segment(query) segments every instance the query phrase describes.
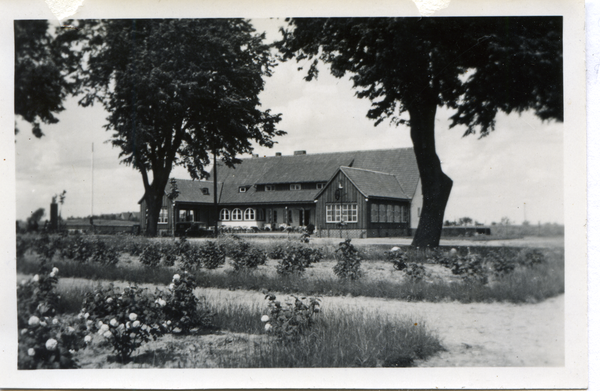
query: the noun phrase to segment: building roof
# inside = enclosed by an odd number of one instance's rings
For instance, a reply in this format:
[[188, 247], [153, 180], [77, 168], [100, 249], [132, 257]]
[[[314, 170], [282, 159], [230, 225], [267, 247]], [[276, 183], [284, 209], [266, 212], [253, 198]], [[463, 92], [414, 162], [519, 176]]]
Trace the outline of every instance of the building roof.
[[[214, 203], [214, 190], [212, 181], [198, 181], [186, 179], [176, 179], [177, 187], [179, 191], [179, 195], [174, 202]], [[222, 183], [217, 183], [217, 192], [219, 192], [222, 187]], [[208, 195], [202, 193], [202, 188], [208, 188]], [[170, 183], [167, 187], [167, 192], [170, 191]]]
[[[328, 182], [340, 168], [344, 166], [344, 172], [366, 196], [393, 198], [410, 199], [414, 196], [419, 180], [419, 174], [413, 148], [341, 152], [264, 157], [256, 157], [245, 159], [233, 168], [219, 163], [217, 173], [219, 204], [302, 203], [313, 203], [320, 190], [258, 191], [256, 185]], [[180, 194], [176, 201], [181, 202], [213, 203], [213, 181], [197, 181], [177, 179]], [[209, 195], [202, 195], [201, 187], [209, 187]], [[239, 192], [239, 187], [247, 187], [244, 193]]]
[[410, 199], [413, 197], [406, 193], [397, 179], [397, 177], [391, 174], [370, 170], [347, 167], [340, 167], [340, 171], [342, 171], [360, 192], [366, 197], [394, 198], [395, 199]]

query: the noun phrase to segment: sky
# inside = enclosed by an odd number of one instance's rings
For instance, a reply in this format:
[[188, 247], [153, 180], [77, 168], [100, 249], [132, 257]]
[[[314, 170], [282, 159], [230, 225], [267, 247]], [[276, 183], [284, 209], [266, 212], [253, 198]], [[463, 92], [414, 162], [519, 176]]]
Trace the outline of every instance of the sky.
[[[517, 223], [527, 220], [533, 223], [564, 223], [563, 176], [563, 123], [543, 122], [529, 112], [508, 115], [498, 114], [496, 129], [490, 136], [480, 139], [476, 136], [463, 137], [464, 128], [449, 129], [451, 111], [439, 107], [436, 118], [437, 149], [444, 171], [453, 179], [454, 184], [444, 219], [452, 221], [466, 216], [488, 225], [505, 217]], [[65, 202], [61, 211], [63, 217], [122, 212], [139, 210], [138, 202], [143, 194], [141, 174], [132, 168], [119, 163], [119, 150], [106, 143], [111, 134], [103, 128], [107, 114], [99, 105], [89, 108], [78, 107], [76, 99], [65, 100], [65, 110], [58, 115], [59, 124], [42, 126], [46, 135], [41, 139], [33, 138], [28, 123], [18, 123], [21, 131], [16, 137], [16, 219], [24, 219], [41, 206], [48, 212], [52, 196], [67, 190]], [[276, 139], [277, 143], [272, 149], [257, 147], [254, 152], [262, 156], [271, 156], [278, 152], [288, 156], [296, 150], [305, 150], [309, 153], [412, 147], [408, 127], [383, 123], [376, 127], [366, 116], [371, 102], [356, 98], [350, 80], [333, 78], [322, 66], [318, 80], [309, 82], [303, 80], [304, 74], [294, 61], [276, 66], [272, 77], [267, 78], [265, 89], [261, 95], [262, 108], [283, 115], [279, 127], [288, 133]], [[258, 31], [267, 31], [267, 40], [277, 39], [278, 20], [253, 20]], [[185, 169], [176, 168], [171, 175], [178, 178], [190, 178]], [[92, 171], [92, 143], [94, 149]]]

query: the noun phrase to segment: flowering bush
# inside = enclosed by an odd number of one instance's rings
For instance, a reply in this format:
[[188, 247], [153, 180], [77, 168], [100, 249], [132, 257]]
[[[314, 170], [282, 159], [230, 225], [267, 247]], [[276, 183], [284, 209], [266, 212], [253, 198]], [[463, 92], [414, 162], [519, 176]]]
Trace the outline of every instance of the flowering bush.
[[525, 252], [525, 254], [524, 258], [520, 263], [526, 267], [530, 267], [529, 268], [545, 263], [546, 261], [545, 257], [543, 253], [536, 249], [533, 250]]
[[194, 277], [186, 271], [179, 274], [175, 274], [171, 283], [168, 287], [168, 291], [161, 294], [156, 301], [160, 307], [164, 318], [168, 323], [169, 329], [180, 331], [185, 333], [190, 331], [194, 328], [205, 327], [209, 326], [210, 322], [210, 314], [204, 303], [200, 302], [193, 292], [196, 287]]
[[203, 266], [208, 269], [215, 269], [225, 263], [225, 253], [221, 246], [214, 241], [207, 241], [199, 248], [198, 255]]
[[196, 246], [190, 245], [182, 249], [181, 256], [182, 268], [185, 270], [193, 271], [198, 269], [202, 267], [202, 261], [200, 253], [200, 249]]
[[362, 276], [362, 272], [360, 268], [361, 264], [361, 258], [358, 253], [358, 251], [351, 243], [351, 239], [346, 239], [345, 241], [340, 243], [339, 248], [335, 251], [335, 255], [338, 261], [333, 270], [334, 272], [339, 278], [344, 279], [357, 280]]
[[283, 258], [285, 254], [285, 246], [284, 246], [280, 244], [276, 244], [278, 245], [273, 246], [271, 250], [268, 252], [268, 256], [270, 259], [279, 260]]
[[394, 269], [402, 271], [407, 267], [408, 259], [408, 255], [405, 251], [398, 247], [393, 247], [390, 251], [385, 253], [386, 255], [386, 259], [393, 264]]
[[451, 265], [451, 270], [453, 274], [461, 276], [466, 282], [472, 282], [486, 284], [488, 280], [487, 271], [482, 258], [480, 255], [474, 253], [470, 253], [465, 256], [457, 255]]
[[407, 278], [412, 281], [415, 282], [421, 281], [427, 277], [428, 275], [423, 265], [418, 263], [409, 263], [403, 271]]
[[17, 288], [18, 309], [17, 313], [19, 333], [18, 369], [41, 369], [74, 368], [78, 366], [72, 354], [82, 346], [82, 333], [85, 328], [80, 324], [62, 321], [55, 317], [57, 305], [60, 298], [56, 292], [55, 286], [58, 280], [58, 268], [49, 269], [43, 261], [39, 273], [29, 280], [23, 281]]
[[306, 335], [314, 324], [314, 315], [320, 312], [320, 299], [316, 298], [308, 298], [304, 297], [300, 298], [293, 296], [294, 301], [282, 303], [276, 300], [275, 294], [266, 293], [265, 298], [268, 302], [267, 310], [268, 314], [262, 316], [261, 320], [265, 325], [265, 331], [274, 335], [284, 341], [290, 341], [297, 340], [301, 335]]
[[93, 332], [98, 333], [111, 343], [114, 351], [123, 363], [127, 362], [134, 351], [143, 344], [162, 335], [167, 329], [167, 325], [162, 321], [161, 308], [145, 290], [136, 286], [125, 287], [122, 291], [112, 285], [104, 288], [100, 287], [93, 292], [87, 293], [79, 317], [87, 322]]

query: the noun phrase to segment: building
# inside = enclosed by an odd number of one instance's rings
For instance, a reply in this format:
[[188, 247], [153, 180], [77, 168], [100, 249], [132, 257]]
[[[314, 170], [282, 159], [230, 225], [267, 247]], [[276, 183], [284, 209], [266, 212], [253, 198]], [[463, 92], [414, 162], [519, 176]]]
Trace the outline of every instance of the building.
[[[164, 196], [158, 229], [160, 233], [174, 233], [178, 224], [196, 223], [207, 228], [215, 225], [236, 230], [252, 228], [256, 230], [277, 230], [314, 224], [318, 237], [377, 237], [410, 235], [413, 229], [417, 227], [422, 201], [419, 175], [413, 148], [397, 149], [310, 154], [300, 150], [289, 156], [276, 155], [269, 157], [254, 156], [244, 160], [233, 169], [220, 164], [217, 168], [217, 185], [218, 211], [214, 210], [214, 185], [212, 181], [196, 181], [176, 179], [180, 194], [173, 202]], [[146, 221], [145, 202], [141, 199], [141, 226], [144, 231]]]

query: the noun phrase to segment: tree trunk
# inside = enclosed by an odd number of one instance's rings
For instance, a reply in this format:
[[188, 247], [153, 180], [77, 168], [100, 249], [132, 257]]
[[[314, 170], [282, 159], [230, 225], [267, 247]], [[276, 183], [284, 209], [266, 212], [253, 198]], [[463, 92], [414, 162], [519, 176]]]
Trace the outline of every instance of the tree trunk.
[[435, 149], [435, 119], [437, 103], [433, 95], [427, 97], [427, 93], [423, 93], [408, 109], [410, 115], [411, 135], [421, 180], [423, 199], [423, 205], [418, 226], [412, 243], [412, 247], [430, 248], [439, 246], [445, 209], [449, 198], [453, 182], [441, 169], [441, 163]]
[[158, 230], [158, 222], [162, 205], [163, 199], [168, 181], [170, 170], [164, 170], [158, 172], [154, 171], [152, 184], [147, 186], [145, 192], [145, 199], [148, 212], [147, 217], [145, 235], [151, 237], [157, 236]]

